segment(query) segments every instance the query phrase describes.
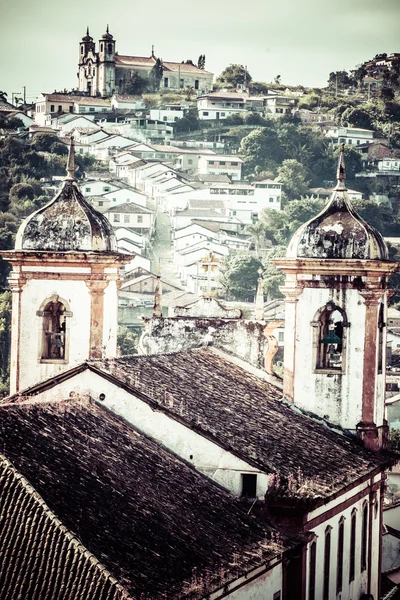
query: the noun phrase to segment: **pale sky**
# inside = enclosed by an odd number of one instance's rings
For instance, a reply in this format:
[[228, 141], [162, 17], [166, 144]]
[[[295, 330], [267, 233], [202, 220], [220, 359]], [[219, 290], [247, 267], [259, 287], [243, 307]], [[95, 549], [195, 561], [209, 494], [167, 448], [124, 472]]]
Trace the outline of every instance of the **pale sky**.
[[72, 88], [77, 85], [77, 69], [79, 42], [89, 24], [91, 36], [97, 41], [105, 31], [107, 22], [116, 41], [116, 49], [120, 54], [149, 56], [154, 43], [156, 55], [165, 60], [176, 61], [191, 59], [196, 62], [200, 54], [206, 54], [206, 69], [218, 75], [230, 63], [246, 64], [254, 80], [271, 82], [278, 73], [287, 85], [325, 86], [330, 71], [349, 70], [378, 53], [400, 52], [400, 0], [394, 0], [265, 0], [152, 0], [148, 2], [129, 0], [70, 0], [64, 4], [56, 0], [0, 0], [0, 90], [21, 95], [23, 86], [27, 87], [27, 100], [33, 100], [39, 93]]

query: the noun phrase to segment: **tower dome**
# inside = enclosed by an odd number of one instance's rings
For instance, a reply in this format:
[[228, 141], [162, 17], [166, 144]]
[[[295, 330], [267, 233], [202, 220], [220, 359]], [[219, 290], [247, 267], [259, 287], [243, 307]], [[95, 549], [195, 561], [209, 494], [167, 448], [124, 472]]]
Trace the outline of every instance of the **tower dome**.
[[24, 250], [53, 251], [84, 251], [117, 252], [116, 240], [112, 228], [107, 218], [95, 210], [84, 198], [80, 191], [74, 174], [75, 170], [74, 146], [71, 138], [67, 167], [67, 176], [60, 191], [54, 199], [25, 219], [19, 229], [16, 237], [15, 250]]
[[89, 27], [87, 27], [87, 31], [85, 36], [82, 38], [82, 42], [93, 42], [93, 38], [90, 36], [89, 31]]
[[109, 27], [107, 24], [106, 33], [103, 34], [102, 37], [103, 40], [112, 40], [113, 38], [113, 37], [109, 32]]
[[388, 250], [381, 234], [359, 216], [352, 206], [349, 200], [345, 180], [344, 147], [340, 153], [337, 174], [337, 184], [327, 205], [319, 214], [301, 226], [294, 234], [288, 247], [287, 258], [355, 259], [380, 260], [388, 260]]

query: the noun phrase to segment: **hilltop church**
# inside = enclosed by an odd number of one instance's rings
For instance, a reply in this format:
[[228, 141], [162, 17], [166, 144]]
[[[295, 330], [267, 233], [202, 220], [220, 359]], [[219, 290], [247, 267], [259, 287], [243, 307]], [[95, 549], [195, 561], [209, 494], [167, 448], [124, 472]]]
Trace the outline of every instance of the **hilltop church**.
[[387, 427], [384, 416], [385, 362], [388, 278], [398, 265], [389, 261], [386, 245], [379, 233], [360, 218], [348, 200], [342, 151], [339, 163], [337, 185], [325, 209], [295, 233], [286, 257], [276, 261], [286, 274], [285, 374], [283, 382], [227, 352], [206, 346], [169, 354], [115, 357], [119, 269], [130, 257], [117, 253], [113, 234], [104, 217], [84, 200], [74, 174], [74, 151], [71, 143], [66, 180], [56, 198], [22, 222], [14, 250], [0, 253], [13, 267], [10, 283], [13, 294], [11, 396], [0, 402], [0, 500], [5, 509], [0, 517], [1, 589], [7, 600], [36, 597], [45, 600], [136, 600], [229, 599], [234, 600], [377, 600], [380, 596], [381, 532], [386, 469], [393, 461], [386, 451]]
[[[89, 33], [89, 28], [79, 44], [78, 83], [78, 90], [92, 96], [110, 97], [115, 93], [123, 94], [134, 73], [148, 81], [151, 72], [157, 61], [153, 48], [150, 57], [144, 57], [121, 55], [116, 51], [116, 42], [108, 27], [98, 43], [98, 51], [96, 51], [96, 45]], [[173, 91], [180, 90], [187, 87], [192, 87], [195, 91], [204, 92], [212, 91], [213, 81], [213, 74], [199, 67], [190, 60], [180, 62], [172, 62], [162, 60], [163, 71], [160, 83], [160, 88]]]

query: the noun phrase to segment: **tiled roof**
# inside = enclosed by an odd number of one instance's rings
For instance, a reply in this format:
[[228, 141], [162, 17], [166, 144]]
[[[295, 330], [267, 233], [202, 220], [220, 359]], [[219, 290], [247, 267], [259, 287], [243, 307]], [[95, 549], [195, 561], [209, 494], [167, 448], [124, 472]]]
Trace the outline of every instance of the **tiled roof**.
[[154, 212], [132, 202], [125, 202], [127, 203], [120, 204], [114, 207], [110, 207], [106, 212], [115, 213], [121, 213], [144, 214], [150, 214]]
[[60, 597], [61, 591], [63, 600], [120, 600], [129, 598], [127, 593], [103, 566], [62, 523], [49, 508], [42, 498], [21, 474], [16, 471], [9, 461], [0, 454], [0, 495], [2, 510], [0, 522], [1, 574], [2, 578], [0, 596], [9, 600], [26, 599], [35, 597], [41, 600], [53, 600]]
[[[316, 418], [310, 418], [282, 400], [281, 392], [263, 379], [236, 365], [221, 353], [210, 348], [200, 348], [173, 354], [132, 357], [123, 357], [110, 361], [93, 361], [93, 365], [149, 396], [151, 400], [204, 435], [211, 436], [219, 444], [266, 472], [277, 472], [283, 477], [296, 478], [300, 472], [304, 482], [304, 493], [308, 493], [306, 481], [312, 482], [316, 489], [315, 497], [326, 498], [378, 467], [380, 463], [379, 457], [365, 449], [353, 436], [338, 433]], [[165, 405], [165, 390], [173, 401]]]
[[[42, 402], [37, 400], [2, 406], [0, 410], [0, 441], [3, 454], [34, 488], [27, 491], [7, 463], [2, 469], [6, 484], [0, 487], [1, 501], [9, 508], [3, 512], [3, 552], [1, 566], [6, 572], [6, 580], [2, 579], [1, 597], [10, 600], [39, 598], [43, 600], [116, 600], [123, 597], [116, 583], [121, 584], [131, 597], [155, 600], [184, 598], [193, 582], [193, 574], [204, 583], [190, 598], [203, 598], [212, 590], [262, 564], [282, 551], [282, 545], [271, 542], [271, 530], [254, 517], [247, 517], [245, 506], [192, 467], [141, 434], [116, 416], [89, 400], [71, 399], [65, 401]], [[110, 578], [93, 557], [98, 558], [115, 580]]]
[[198, 174], [197, 177], [198, 180], [203, 182], [212, 183], [216, 182], [223, 183], [231, 183], [231, 180], [229, 176], [225, 174]]
[[[151, 69], [156, 63], [156, 57], [146, 57], [130, 56], [115, 54], [115, 62], [116, 66], [129, 66], [133, 67], [136, 65], [140, 67], [146, 67]], [[163, 65], [164, 71], [171, 71], [185, 73], [195, 73], [201, 75], [201, 74], [212, 76], [212, 73], [202, 69], [199, 69], [195, 64], [184, 62], [180, 63], [163, 61]]]

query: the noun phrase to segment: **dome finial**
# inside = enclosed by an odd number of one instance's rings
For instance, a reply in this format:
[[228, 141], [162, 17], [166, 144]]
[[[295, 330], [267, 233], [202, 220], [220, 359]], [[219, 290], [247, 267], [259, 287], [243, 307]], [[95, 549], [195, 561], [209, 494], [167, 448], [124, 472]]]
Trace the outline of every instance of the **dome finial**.
[[107, 24], [106, 32], [108, 35], [109, 31], [109, 24]]
[[345, 182], [346, 178], [346, 174], [344, 158], [344, 149], [345, 145], [343, 144], [342, 143], [339, 155], [337, 173], [337, 184], [336, 189], [346, 189], [346, 185]]
[[87, 30], [86, 35], [89, 36], [90, 35], [89, 32], [89, 26], [87, 26]]
[[70, 142], [69, 151], [66, 169], [67, 173], [67, 177], [64, 179], [70, 181], [77, 179], [75, 177], [75, 158], [74, 143], [73, 138], [71, 135]]

